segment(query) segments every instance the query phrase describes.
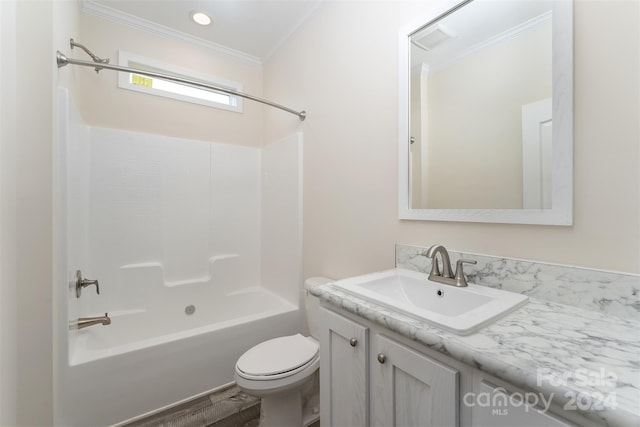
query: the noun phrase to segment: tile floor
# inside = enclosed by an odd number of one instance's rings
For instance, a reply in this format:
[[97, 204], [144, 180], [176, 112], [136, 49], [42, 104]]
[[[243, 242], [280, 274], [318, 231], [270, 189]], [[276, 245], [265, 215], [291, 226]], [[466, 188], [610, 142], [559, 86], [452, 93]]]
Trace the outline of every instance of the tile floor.
[[[127, 424], [122, 427], [257, 427], [259, 423], [260, 411], [260, 399], [242, 392], [236, 385], [212, 394], [195, 399], [142, 419]], [[317, 421], [308, 427], [320, 427], [320, 423]]]
[[198, 398], [142, 419], [127, 424], [122, 427], [256, 427], [259, 421], [260, 407], [260, 399], [242, 392], [236, 385], [211, 395]]

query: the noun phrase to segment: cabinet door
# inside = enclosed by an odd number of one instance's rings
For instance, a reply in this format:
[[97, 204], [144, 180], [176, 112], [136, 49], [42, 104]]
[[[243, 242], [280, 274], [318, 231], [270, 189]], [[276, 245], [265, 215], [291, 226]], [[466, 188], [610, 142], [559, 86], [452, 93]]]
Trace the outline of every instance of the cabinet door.
[[355, 322], [322, 307], [320, 311], [322, 325], [320, 341], [320, 404], [321, 412], [320, 421], [322, 426], [331, 427], [356, 427], [369, 425], [368, 414], [368, 391], [369, 387], [367, 363], [368, 345], [368, 329]]
[[373, 425], [382, 427], [401, 426], [441, 426], [454, 427], [459, 425], [458, 411], [459, 397], [459, 372], [422, 354], [382, 336], [376, 336], [371, 362], [370, 372], [372, 385], [372, 397], [371, 408]]

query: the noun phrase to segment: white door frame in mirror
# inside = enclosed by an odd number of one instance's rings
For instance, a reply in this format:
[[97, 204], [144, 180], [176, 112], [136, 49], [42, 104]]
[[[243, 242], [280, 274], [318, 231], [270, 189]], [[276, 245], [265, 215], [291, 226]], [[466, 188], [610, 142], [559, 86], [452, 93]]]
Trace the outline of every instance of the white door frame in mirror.
[[399, 219], [419, 220], [527, 224], [560, 225], [572, 225], [573, 189], [573, 0], [558, 0], [553, 3], [552, 34], [553, 50], [552, 67], [552, 104], [553, 125], [552, 134], [553, 145], [552, 186], [552, 209], [414, 209], [410, 208], [409, 144], [409, 96], [410, 50], [409, 36], [418, 30], [436, 21], [470, 1], [459, 2], [453, 9], [426, 17], [401, 29], [399, 35], [399, 167]]

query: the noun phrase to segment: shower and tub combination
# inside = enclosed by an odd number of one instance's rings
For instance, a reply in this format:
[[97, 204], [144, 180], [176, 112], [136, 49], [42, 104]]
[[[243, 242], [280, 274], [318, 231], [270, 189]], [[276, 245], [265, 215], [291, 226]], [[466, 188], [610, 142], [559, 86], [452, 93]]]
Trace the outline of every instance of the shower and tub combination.
[[87, 126], [83, 122], [66, 88], [58, 89], [59, 130], [58, 175], [58, 227], [60, 234], [57, 265], [58, 281], [69, 285], [57, 289], [58, 309], [56, 329], [57, 360], [56, 423], [71, 426], [110, 426], [232, 383], [235, 362], [242, 353], [265, 339], [301, 332], [301, 182], [302, 136], [300, 132], [261, 148], [255, 148]]

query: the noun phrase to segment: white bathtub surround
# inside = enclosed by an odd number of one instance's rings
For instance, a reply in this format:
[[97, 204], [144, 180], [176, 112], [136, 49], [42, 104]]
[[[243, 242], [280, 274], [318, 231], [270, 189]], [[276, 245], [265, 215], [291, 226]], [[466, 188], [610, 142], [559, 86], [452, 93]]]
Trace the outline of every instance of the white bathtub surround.
[[[464, 269], [469, 283], [520, 293], [543, 300], [572, 306], [605, 314], [628, 318], [640, 319], [640, 276], [636, 275], [612, 272], [507, 258], [466, 253], [450, 250], [451, 263], [455, 266], [457, 260], [463, 258], [477, 260], [477, 265], [465, 264]], [[429, 247], [421, 247], [396, 244], [396, 267], [427, 273], [431, 271], [431, 260], [423, 255]]]
[[87, 259], [69, 259], [69, 269], [80, 268], [86, 277], [100, 279], [101, 289], [100, 296], [90, 291], [77, 301], [82, 312], [88, 315], [106, 311], [144, 308], [148, 287], [154, 284], [201, 283], [212, 277], [216, 279], [214, 285], [227, 291], [254, 286], [260, 283], [261, 195], [261, 154], [259, 149], [188, 140], [109, 129], [89, 127], [89, 139], [71, 142], [73, 160], [68, 163], [69, 182], [86, 181], [83, 193], [70, 193], [69, 212], [83, 211], [82, 228], [69, 224], [69, 245]]
[[[376, 323], [421, 344], [506, 381], [525, 390], [541, 393], [561, 407], [570, 403], [571, 398], [583, 396], [615, 396], [615, 405], [610, 401], [596, 404], [587, 409], [576, 406], [577, 413], [603, 425], [636, 426], [640, 421], [640, 343], [638, 339], [639, 321], [624, 319], [530, 297], [526, 305], [472, 335], [462, 336], [452, 334], [426, 323], [356, 297], [330, 284], [321, 284], [308, 281], [304, 284], [311, 294], [317, 296], [324, 302], [343, 309]], [[602, 372], [617, 377], [615, 384], [604, 385], [584, 380], [584, 374]]]
[[[109, 426], [219, 388], [232, 382], [235, 362], [244, 351], [267, 339], [301, 332], [303, 321], [300, 307], [301, 245], [301, 183], [302, 135], [298, 133], [261, 149], [85, 126], [68, 98], [62, 93], [61, 142], [61, 203], [60, 217], [68, 234], [56, 251], [60, 254], [58, 269], [67, 273], [67, 279], [58, 279], [57, 296], [61, 313], [57, 334], [58, 411], [55, 424], [70, 426]], [[82, 317], [102, 315], [108, 311], [112, 324], [68, 331], [68, 321]], [[78, 268], [85, 278], [100, 280], [100, 296], [90, 286], [77, 299], [71, 283]], [[268, 180], [263, 173], [277, 168], [277, 179]], [[278, 261], [277, 271], [264, 264]]]
[[296, 133], [274, 144], [270, 144], [262, 149], [261, 198], [262, 244], [262, 282], [264, 286], [293, 303], [300, 304], [300, 286], [292, 287], [291, 283], [302, 284], [304, 280], [302, 270], [302, 209], [303, 169], [302, 133]]

